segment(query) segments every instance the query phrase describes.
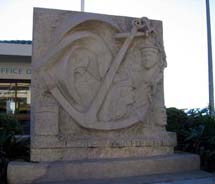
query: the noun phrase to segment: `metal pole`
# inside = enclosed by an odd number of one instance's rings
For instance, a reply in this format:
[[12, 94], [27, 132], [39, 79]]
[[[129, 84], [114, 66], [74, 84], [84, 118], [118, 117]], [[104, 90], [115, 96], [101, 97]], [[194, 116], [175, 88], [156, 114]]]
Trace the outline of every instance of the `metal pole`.
[[81, 0], [81, 11], [84, 12], [85, 4], [85, 0]]
[[211, 33], [210, 16], [210, 7], [209, 0], [206, 0], [206, 10], [207, 26], [207, 35], [208, 51], [208, 74], [209, 90], [209, 107], [210, 115], [213, 116], [214, 116], [214, 97], [213, 80], [213, 70], [212, 53], [212, 48], [211, 37]]

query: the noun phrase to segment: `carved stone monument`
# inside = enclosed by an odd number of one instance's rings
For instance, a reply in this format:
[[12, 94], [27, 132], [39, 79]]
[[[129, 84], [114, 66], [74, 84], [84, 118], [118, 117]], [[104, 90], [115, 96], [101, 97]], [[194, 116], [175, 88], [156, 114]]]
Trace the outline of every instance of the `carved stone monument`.
[[110, 16], [77, 12], [47, 11], [38, 9], [35, 14], [34, 27], [32, 89], [32, 132], [31, 161], [38, 161], [74, 160], [79, 159], [102, 158], [110, 158], [160, 155], [172, 153], [176, 142], [174, 133], [169, 133], [165, 131], [166, 115], [164, 103], [163, 82], [163, 70], [167, 64], [163, 46], [162, 25], [161, 21], [150, 20], [144, 17], [139, 19], [134, 18]]
[[[34, 22], [32, 71], [32, 94], [31, 161], [38, 161], [44, 165], [31, 164], [26, 167], [27, 173], [30, 166], [38, 174], [32, 179], [26, 179], [25, 183], [40, 178], [46, 179], [40, 181], [61, 181], [66, 178], [67, 180], [97, 178], [108, 178], [180, 171], [197, 169], [199, 165], [199, 160], [197, 156], [189, 155], [178, 156], [173, 154], [176, 143], [175, 133], [167, 132], [165, 128], [166, 122], [166, 114], [164, 102], [163, 81], [163, 71], [166, 66], [166, 58], [163, 43], [162, 22], [145, 18], [135, 18], [94, 14], [88, 13], [41, 9], [35, 9], [34, 16]], [[12, 167], [9, 173], [12, 182], [13, 178]], [[57, 165], [53, 165], [52, 161], [56, 161]], [[58, 171], [64, 176], [59, 176]]]

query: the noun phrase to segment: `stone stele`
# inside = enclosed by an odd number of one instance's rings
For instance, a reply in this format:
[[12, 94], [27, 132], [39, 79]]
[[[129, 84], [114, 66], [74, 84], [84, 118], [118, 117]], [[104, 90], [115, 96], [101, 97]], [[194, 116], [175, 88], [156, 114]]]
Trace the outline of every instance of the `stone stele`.
[[166, 66], [166, 59], [163, 44], [162, 21], [150, 20], [146, 17], [140, 18], [101, 15], [97, 14], [43, 9], [36, 9], [34, 16], [33, 51], [32, 66], [32, 104], [31, 161], [46, 161], [69, 160], [100, 158], [118, 158], [136, 156], [149, 156], [173, 153], [173, 148], [176, 143], [175, 134], [166, 132], [165, 128], [166, 122], [166, 113], [164, 103], [163, 80], [163, 71]]
[[[189, 154], [173, 154], [173, 149], [176, 144], [176, 138], [175, 133], [170, 133], [165, 130], [166, 120], [166, 113], [164, 103], [163, 80], [163, 71], [166, 66], [166, 60], [163, 43], [162, 22], [145, 18], [135, 18], [103, 15], [88, 13], [54, 10], [35, 8], [34, 13], [32, 75], [31, 154], [31, 162], [11, 162], [8, 167], [8, 184], [19, 184], [61, 182], [85, 179], [106, 179], [157, 174], [184, 172], [188, 173], [199, 168], [199, 156]], [[206, 177], [204, 173], [200, 175]], [[86, 183], [96, 183], [90, 181]]]

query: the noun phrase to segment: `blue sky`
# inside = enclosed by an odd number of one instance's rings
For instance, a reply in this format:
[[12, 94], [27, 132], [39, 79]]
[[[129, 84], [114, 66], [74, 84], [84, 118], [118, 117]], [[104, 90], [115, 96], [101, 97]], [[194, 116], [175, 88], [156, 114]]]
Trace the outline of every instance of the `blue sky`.
[[[85, 0], [85, 11], [98, 13], [139, 17], [145, 16], [151, 19], [163, 20], [164, 36], [164, 41], [167, 57], [168, 66], [165, 72], [165, 99], [167, 107], [189, 108], [202, 107], [206, 107], [208, 104], [208, 90], [207, 57], [206, 23], [205, 8], [205, 0], [122, 0]], [[80, 11], [80, 0], [0, 0], [0, 21], [1, 25], [0, 34], [0, 40], [32, 40], [32, 29], [33, 7], [40, 7]], [[210, 0], [211, 10], [212, 41], [213, 47], [213, 53], [215, 53], [215, 0]]]

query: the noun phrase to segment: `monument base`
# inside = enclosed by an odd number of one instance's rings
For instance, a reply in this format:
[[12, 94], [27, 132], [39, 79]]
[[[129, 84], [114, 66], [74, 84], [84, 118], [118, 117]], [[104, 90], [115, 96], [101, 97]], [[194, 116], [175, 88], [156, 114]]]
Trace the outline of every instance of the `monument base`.
[[175, 132], [166, 132], [166, 130], [159, 128], [144, 128], [143, 136], [122, 136], [118, 137], [113, 135], [97, 136], [97, 138], [85, 137], [74, 139], [70, 137], [58, 136], [57, 135], [53, 136], [35, 136], [31, 138], [31, 161], [42, 162], [64, 161], [94, 159], [109, 159], [120, 158], [141, 157], [145, 157], [171, 154], [174, 153], [174, 146], [176, 146], [176, 136]]
[[100, 159], [109, 159], [120, 158], [141, 157], [145, 157], [163, 155], [171, 154], [174, 152], [174, 148], [169, 146], [169, 147], [165, 146], [167, 147], [162, 146], [164, 147], [137, 147], [115, 148], [85, 148], [63, 149], [31, 149], [31, 159], [32, 161], [41, 162], [66, 161], [79, 160]]
[[110, 179], [150, 175], [157, 174], [175, 173], [182, 172], [187, 172], [192, 171], [199, 170], [200, 166], [200, 160], [198, 155], [188, 154], [183, 153], [179, 154], [175, 154], [162, 156], [157, 156], [141, 158], [108, 159], [88, 160], [66, 161], [68, 162], [43, 162], [39, 163], [23, 162], [13, 162], [9, 163], [7, 177], [8, 175], [8, 184], [26, 184], [35, 183], [58, 182], [84, 180]]
[[215, 183], [215, 179], [213, 175], [209, 173], [202, 171], [191, 171], [187, 172], [183, 172], [167, 174], [158, 174], [143, 176], [136, 176], [120, 178], [108, 179], [85, 180], [81, 180], [72, 182], [68, 181], [61, 182], [47, 183], [40, 183], [43, 184], [213, 184]]
[[52, 183], [47, 182], [43, 182], [40, 184], [213, 184], [215, 183], [215, 179], [213, 175], [209, 173], [202, 171], [191, 171], [187, 172], [183, 172], [167, 174], [159, 174], [143, 176], [136, 176], [120, 178], [108, 179], [85, 180], [77, 180], [72, 182], [68, 181], [58, 182], [50, 182]]

